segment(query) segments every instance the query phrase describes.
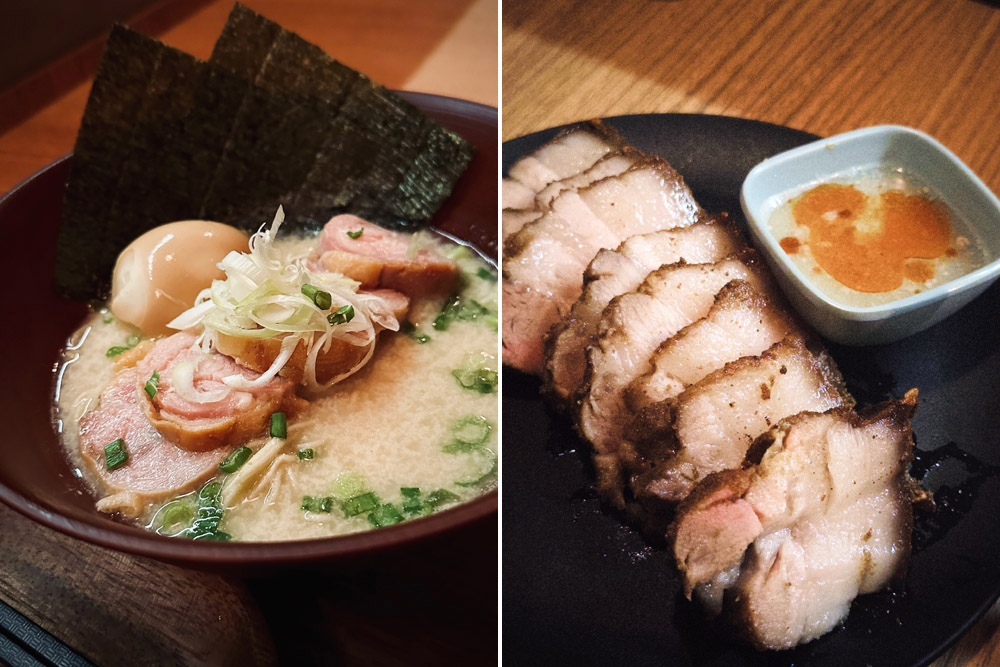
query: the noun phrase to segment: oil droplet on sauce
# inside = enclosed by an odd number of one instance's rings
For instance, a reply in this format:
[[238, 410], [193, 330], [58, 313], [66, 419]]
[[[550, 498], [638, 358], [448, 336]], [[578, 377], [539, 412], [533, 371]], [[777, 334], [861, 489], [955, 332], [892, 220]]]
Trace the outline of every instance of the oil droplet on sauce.
[[806, 245], [818, 266], [838, 282], [851, 289], [867, 293], [889, 292], [898, 289], [906, 279], [925, 284], [936, 276], [935, 258], [955, 256], [956, 251], [951, 245], [952, 232], [947, 209], [943, 204], [920, 194], [907, 194], [898, 190], [888, 190], [871, 196], [852, 185], [822, 183], [789, 202], [795, 223], [810, 230], [806, 240], [789, 235], [780, 239], [780, 245], [788, 254], [796, 254]]

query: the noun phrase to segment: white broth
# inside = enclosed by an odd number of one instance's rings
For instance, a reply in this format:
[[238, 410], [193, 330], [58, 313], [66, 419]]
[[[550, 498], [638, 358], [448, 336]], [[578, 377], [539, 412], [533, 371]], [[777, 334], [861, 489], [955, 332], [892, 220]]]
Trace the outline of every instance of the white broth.
[[[460, 263], [464, 280], [459, 299], [476, 307], [475, 317], [451, 317], [445, 327], [433, 326], [443, 307], [441, 299], [413, 303], [409, 316], [414, 330], [379, 333], [375, 354], [365, 367], [317, 397], [306, 396], [310, 402], [303, 412], [288, 417], [287, 437], [276, 441], [264, 435], [244, 444], [254, 451], [245, 466], [272, 456], [238, 493], [232, 486], [241, 473], [218, 473], [209, 484], [222, 484], [218, 504], [225, 507], [217, 531], [240, 541], [296, 540], [352, 533], [421, 516], [471, 499], [496, 487], [498, 448], [498, 338], [496, 316], [498, 297], [495, 269], [468, 248], [448, 243], [445, 250]], [[97, 498], [108, 495], [103, 482], [81, 455], [79, 420], [98, 405], [100, 394], [116, 374], [109, 348], [134, 346], [140, 337], [135, 329], [103, 311], [94, 312], [70, 340], [57, 371], [55, 402], [56, 427], [77, 474], [86, 481]], [[174, 500], [148, 505], [135, 522], [162, 533], [193, 536], [189, 525], [199, 516], [198, 490]], [[276, 248], [289, 257], [309, 252], [313, 237], [277, 241]]]

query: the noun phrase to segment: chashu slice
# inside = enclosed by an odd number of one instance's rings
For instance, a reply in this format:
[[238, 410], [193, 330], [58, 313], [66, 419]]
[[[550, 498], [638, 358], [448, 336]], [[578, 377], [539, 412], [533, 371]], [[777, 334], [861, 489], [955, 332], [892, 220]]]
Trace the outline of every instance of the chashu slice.
[[916, 406], [917, 390], [910, 390], [903, 399], [885, 402], [859, 415], [845, 407], [821, 413], [805, 412], [784, 420], [762, 436], [754, 446], [755, 453], [763, 452], [756, 465], [711, 475], [681, 504], [670, 530], [674, 553], [688, 596], [695, 595], [713, 615], [720, 613], [753, 645], [761, 649], [786, 649], [819, 637], [841, 623], [857, 595], [881, 590], [904, 573], [911, 548], [913, 482], [906, 473], [914, 449], [910, 422]]
[[744, 281], [734, 281], [727, 285], [716, 295], [715, 302], [706, 317], [690, 325], [662, 344], [650, 359], [650, 369], [631, 384], [626, 395], [633, 411], [640, 411], [648, 405], [672, 398], [710, 373], [742, 357], [759, 355], [776, 343], [794, 334], [801, 333], [799, 326], [784, 308], [778, 307]]
[[775, 344], [759, 356], [740, 358], [711, 373], [672, 399], [651, 405], [640, 413], [628, 429], [629, 437], [653, 465], [651, 469], [633, 480], [633, 491], [637, 497], [677, 502], [683, 500], [697, 483], [711, 473], [739, 467], [754, 439], [785, 418], [803, 411], [822, 411], [841, 406], [853, 406], [853, 402], [833, 361], [825, 351], [812, 352], [801, 336], [793, 336]]
[[508, 170], [508, 179], [515, 181], [534, 193], [538, 193], [549, 184], [583, 172], [604, 156], [626, 145], [625, 141], [615, 129], [599, 121], [590, 121], [573, 125], [559, 132], [550, 140], [530, 153], [517, 160]]
[[636, 234], [688, 226], [697, 221], [703, 212], [679, 174], [662, 159], [649, 157], [618, 176], [606, 178], [578, 191], [565, 191], [553, 200], [550, 210], [506, 240], [504, 247], [502, 297], [502, 332], [504, 363], [528, 373], [540, 374], [543, 364], [545, 336], [552, 325], [567, 314], [582, 292], [583, 273], [600, 248], [615, 248], [627, 238]]
[[[504, 178], [503, 195], [505, 201], [509, 199], [511, 204], [521, 204], [517, 206], [504, 206], [501, 211], [502, 235], [504, 240], [521, 230], [528, 223], [538, 219], [543, 213], [551, 208], [551, 204], [562, 192], [578, 190], [604, 178], [619, 175], [635, 164], [643, 157], [642, 153], [629, 147], [625, 147], [601, 158], [591, 167], [580, 173], [549, 184], [538, 193], [534, 192], [517, 182]], [[530, 199], [524, 200], [530, 192]], [[514, 185], [508, 186], [508, 181]]]
[[566, 405], [575, 398], [582, 385], [586, 368], [586, 349], [594, 340], [602, 313], [613, 297], [636, 290], [651, 271], [663, 265], [684, 261], [692, 264], [713, 262], [725, 258], [746, 245], [734, 222], [724, 215], [704, 218], [691, 226], [673, 230], [664, 230], [630, 237], [613, 250], [601, 249], [587, 268], [582, 295], [568, 314], [553, 327], [546, 342], [546, 361], [543, 377], [548, 395], [558, 403]]
[[587, 371], [579, 405], [577, 429], [593, 446], [598, 489], [608, 502], [617, 507], [623, 507], [624, 470], [636, 461], [634, 447], [624, 440], [625, 430], [634, 417], [625, 402], [625, 390], [634, 379], [647, 371], [650, 357], [662, 342], [707, 314], [723, 286], [735, 279], [748, 281], [764, 293], [771, 293], [770, 278], [753, 250], [746, 248], [735, 256], [710, 264], [672, 264], [653, 271], [636, 291], [614, 298], [603, 312], [595, 341], [587, 350]]

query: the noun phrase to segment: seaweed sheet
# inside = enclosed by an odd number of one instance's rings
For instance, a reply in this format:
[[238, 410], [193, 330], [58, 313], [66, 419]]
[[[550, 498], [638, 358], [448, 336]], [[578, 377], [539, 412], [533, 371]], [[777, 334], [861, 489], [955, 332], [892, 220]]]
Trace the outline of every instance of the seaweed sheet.
[[321, 49], [239, 4], [235, 6], [209, 60], [204, 62], [121, 25], [113, 28], [97, 73], [76, 142], [57, 243], [56, 290], [69, 298], [89, 299], [105, 297], [116, 256], [134, 237], [161, 223], [184, 218], [215, 219], [252, 230], [271, 219], [278, 205], [285, 206], [289, 226], [317, 227], [338, 212], [349, 211], [385, 225], [406, 227], [425, 225], [447, 197], [471, 158], [472, 146], [432, 120], [402, 98], [324, 53]]

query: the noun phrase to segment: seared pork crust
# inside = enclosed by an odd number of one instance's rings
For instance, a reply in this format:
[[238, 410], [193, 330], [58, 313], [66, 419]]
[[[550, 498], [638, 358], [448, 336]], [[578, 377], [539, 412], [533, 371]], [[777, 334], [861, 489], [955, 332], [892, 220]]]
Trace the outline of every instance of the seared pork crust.
[[604, 249], [599, 251], [585, 271], [583, 291], [568, 315], [556, 323], [547, 336], [545, 346], [546, 363], [543, 371], [544, 390], [557, 406], [570, 409], [582, 386], [586, 369], [587, 347], [594, 342], [602, 313], [614, 297], [637, 289], [650, 272], [661, 266], [682, 261], [693, 264], [718, 261], [736, 252], [745, 245], [741, 234], [728, 215], [706, 216], [691, 226], [637, 235], [627, 239], [614, 250]]
[[725, 365], [684, 390], [679, 395], [644, 410], [626, 432], [639, 454], [655, 465], [632, 480], [633, 492], [638, 496], [649, 494], [673, 502], [681, 501], [709, 473], [739, 467], [755, 438], [783, 419], [803, 411], [821, 411], [840, 406], [852, 407], [853, 401], [833, 360], [823, 351], [813, 352], [801, 336], [792, 336], [776, 343], [760, 355], [742, 357]]
[[543, 365], [545, 335], [560, 318], [565, 317], [582, 293], [584, 271], [600, 249], [616, 247], [629, 237], [636, 234], [688, 226], [696, 222], [703, 213], [677, 172], [660, 158], [646, 158], [619, 175], [600, 180], [585, 188], [564, 191], [553, 200], [549, 210], [537, 219], [527, 223], [504, 242], [502, 332], [504, 363], [539, 376]]
[[598, 120], [594, 120], [573, 125], [562, 130], [546, 143], [531, 153], [522, 157], [508, 169], [508, 178], [515, 180], [537, 194], [550, 183], [570, 177], [584, 171], [608, 153], [624, 148], [628, 144], [614, 128]]
[[663, 342], [708, 313], [719, 290], [733, 280], [745, 280], [764, 293], [772, 293], [770, 279], [754, 251], [748, 248], [729, 258], [709, 264], [686, 264], [682, 262], [662, 267], [650, 273], [636, 291], [615, 297], [603, 312], [595, 341], [587, 348], [587, 368], [581, 390], [576, 424], [579, 431], [591, 444], [597, 455], [598, 490], [607, 501], [619, 508], [624, 505], [624, 473], [637, 462], [635, 447], [625, 439], [626, 429], [634, 418], [625, 401], [625, 390], [634, 379], [647, 372], [651, 355]]
[[844, 406], [824, 412], [804, 412], [785, 419], [758, 440], [765, 451], [759, 463], [710, 475], [680, 504], [668, 534], [688, 596], [703, 597], [744, 638], [759, 649], [785, 649], [814, 639], [841, 623], [856, 595], [879, 590], [904, 574], [910, 551], [913, 482], [906, 473], [914, 451], [910, 424], [917, 400], [917, 390], [910, 390], [902, 400], [888, 401], [859, 414]]

